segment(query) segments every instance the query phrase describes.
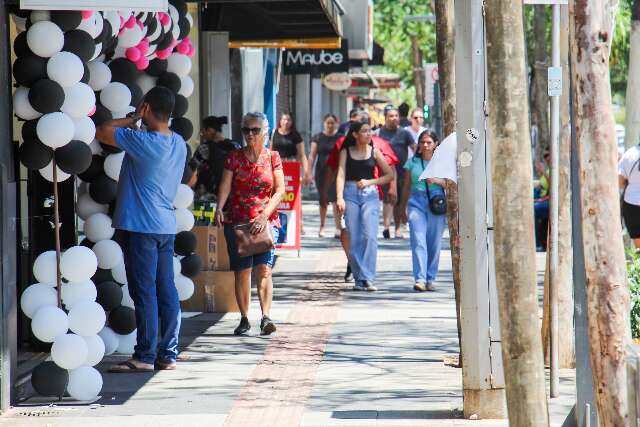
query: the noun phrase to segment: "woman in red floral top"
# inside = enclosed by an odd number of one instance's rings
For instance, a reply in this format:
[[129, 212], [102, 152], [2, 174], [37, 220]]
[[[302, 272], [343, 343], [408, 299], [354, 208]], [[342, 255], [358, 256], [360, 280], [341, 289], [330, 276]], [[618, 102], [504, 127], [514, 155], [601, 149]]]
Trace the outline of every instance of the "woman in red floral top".
[[[245, 148], [231, 152], [226, 162], [218, 194], [218, 208], [215, 215], [216, 224], [224, 225], [224, 231], [227, 242], [231, 268], [235, 274], [235, 293], [241, 316], [240, 325], [233, 331], [237, 335], [242, 335], [250, 330], [248, 315], [251, 294], [250, 283], [252, 270], [255, 270], [258, 281], [257, 287], [262, 311], [261, 334], [268, 335], [276, 331], [276, 327], [269, 317], [273, 291], [273, 286], [271, 273], [275, 257], [275, 250], [243, 258], [238, 255], [234, 232], [234, 225], [251, 223], [251, 232], [255, 234], [263, 231], [265, 227], [270, 227], [275, 241], [278, 236], [279, 220], [277, 209], [284, 193], [284, 177], [281, 160], [278, 153], [267, 149], [264, 144], [268, 129], [268, 122], [262, 113], [248, 113], [242, 119], [242, 132], [247, 143]], [[220, 209], [224, 206], [224, 212]]]

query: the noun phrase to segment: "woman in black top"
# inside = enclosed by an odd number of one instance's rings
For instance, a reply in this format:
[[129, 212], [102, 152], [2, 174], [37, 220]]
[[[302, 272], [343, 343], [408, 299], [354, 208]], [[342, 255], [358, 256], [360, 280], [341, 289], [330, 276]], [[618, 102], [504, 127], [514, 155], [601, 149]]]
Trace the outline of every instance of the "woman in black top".
[[[380, 204], [377, 186], [389, 183], [393, 178], [394, 174], [381, 152], [373, 147], [370, 126], [366, 123], [354, 123], [347, 134], [340, 156], [338, 172], [336, 181], [337, 201], [338, 210], [345, 215], [346, 226], [350, 241], [349, 260], [355, 282], [354, 290], [376, 291], [373, 281], [376, 275], [377, 245], [377, 234], [379, 218]], [[378, 178], [376, 168], [382, 170], [382, 176]]]
[[[326, 186], [324, 181], [327, 167], [326, 162], [339, 137], [337, 130], [338, 121], [336, 116], [332, 114], [327, 114], [324, 118], [323, 123], [324, 127], [323, 131], [313, 136], [311, 141], [311, 145], [308, 163], [310, 170], [315, 161], [314, 175], [316, 188], [319, 193], [320, 207], [320, 224], [319, 237], [324, 237], [324, 231], [328, 206], [325, 201], [332, 203], [334, 215], [334, 220], [336, 228], [335, 237], [340, 239], [341, 226], [336, 204], [335, 182], [330, 185]], [[320, 194], [325, 191], [329, 194]], [[326, 191], [327, 187], [330, 190]]]
[[292, 115], [289, 113], [282, 113], [278, 122], [278, 126], [274, 131], [271, 140], [271, 149], [279, 153], [282, 161], [293, 160], [297, 160], [301, 166], [301, 179], [303, 185], [308, 185], [312, 179], [310, 175], [305, 149], [304, 142], [300, 134], [296, 129]]

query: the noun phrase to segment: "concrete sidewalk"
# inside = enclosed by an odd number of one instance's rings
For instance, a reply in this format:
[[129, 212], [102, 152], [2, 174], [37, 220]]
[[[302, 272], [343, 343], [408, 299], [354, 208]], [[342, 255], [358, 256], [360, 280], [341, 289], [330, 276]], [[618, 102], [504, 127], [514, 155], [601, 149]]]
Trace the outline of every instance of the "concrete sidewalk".
[[[250, 336], [239, 338], [231, 335], [240, 317], [236, 315], [201, 314], [184, 320], [180, 344], [191, 358], [179, 364], [179, 370], [144, 374], [106, 374], [105, 369], [123, 357], [112, 357], [101, 364], [105, 382], [101, 398], [92, 404], [81, 405], [69, 400], [47, 406], [48, 400], [32, 397], [0, 419], [0, 426], [186, 426], [191, 427], [208, 426], [441, 426], [474, 425], [507, 426], [504, 420], [462, 420], [462, 385], [460, 369], [445, 366], [444, 359], [456, 355], [458, 348], [449, 251], [443, 250], [437, 292], [417, 294], [412, 289], [410, 250], [407, 241], [380, 241], [378, 293], [355, 293], [341, 280], [346, 262], [337, 241], [331, 238], [318, 239], [316, 208], [306, 203], [304, 248], [299, 259], [296, 252], [282, 252], [278, 260], [275, 277], [275, 299], [272, 317], [279, 327], [277, 335], [267, 338], [258, 336], [259, 308], [254, 292], [251, 320], [253, 327]], [[550, 411], [553, 425], [560, 426], [574, 402], [574, 371], [562, 371], [561, 397], [552, 401]], [[333, 230], [329, 227], [326, 234], [331, 237]]]

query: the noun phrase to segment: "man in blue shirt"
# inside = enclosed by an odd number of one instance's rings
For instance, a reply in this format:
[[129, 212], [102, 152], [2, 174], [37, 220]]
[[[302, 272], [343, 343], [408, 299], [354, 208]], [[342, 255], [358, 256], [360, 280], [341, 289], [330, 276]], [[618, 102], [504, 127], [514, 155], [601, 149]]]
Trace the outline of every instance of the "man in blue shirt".
[[[170, 130], [168, 122], [175, 103], [175, 95], [168, 88], [156, 87], [148, 91], [133, 117], [108, 121], [97, 128], [96, 137], [101, 143], [121, 148], [125, 153], [119, 179], [113, 226], [123, 233], [122, 245], [130, 294], [134, 302], [137, 327], [137, 342], [132, 359], [111, 368], [110, 372], [145, 372], [157, 369], [175, 369], [181, 316], [178, 296], [174, 281], [173, 260], [176, 223], [173, 201], [182, 177], [187, 151], [183, 138]], [[146, 130], [138, 130], [136, 124], [141, 118]], [[160, 318], [160, 341], [158, 342], [158, 318]]]

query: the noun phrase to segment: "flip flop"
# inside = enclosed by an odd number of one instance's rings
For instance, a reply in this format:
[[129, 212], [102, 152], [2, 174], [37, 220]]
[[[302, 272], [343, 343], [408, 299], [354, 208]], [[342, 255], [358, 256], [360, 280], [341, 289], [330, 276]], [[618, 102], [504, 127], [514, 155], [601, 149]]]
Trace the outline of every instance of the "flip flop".
[[177, 355], [176, 358], [177, 361], [187, 361], [191, 359], [191, 355], [181, 353]]
[[138, 367], [130, 361], [126, 361], [113, 366], [107, 371], [110, 373], [129, 373], [150, 372], [154, 372], [154, 368], [142, 368]]
[[155, 370], [176, 370], [178, 364], [174, 363], [168, 363], [160, 362], [156, 361], [155, 365]]

